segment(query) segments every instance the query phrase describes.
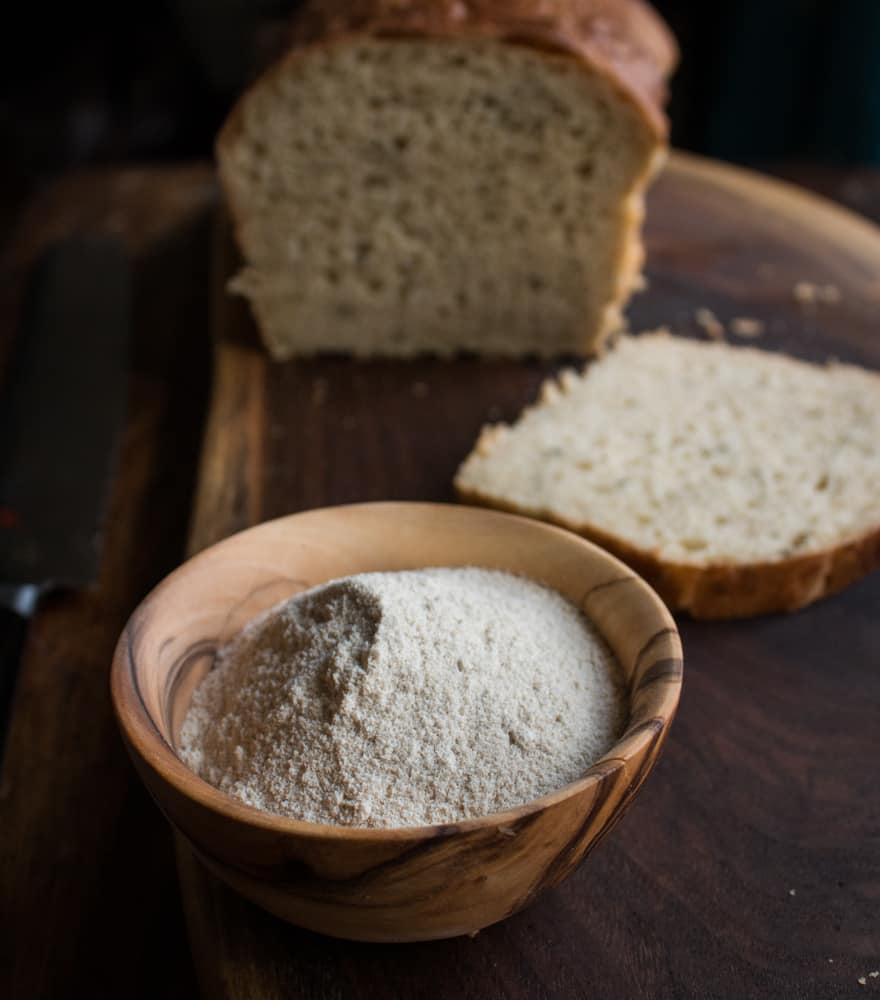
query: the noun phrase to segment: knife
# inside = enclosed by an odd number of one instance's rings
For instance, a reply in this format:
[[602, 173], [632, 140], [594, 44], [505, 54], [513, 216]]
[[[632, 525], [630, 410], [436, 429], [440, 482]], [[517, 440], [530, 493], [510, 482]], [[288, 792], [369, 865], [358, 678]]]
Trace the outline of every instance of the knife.
[[0, 748], [27, 623], [43, 595], [55, 588], [81, 588], [98, 578], [100, 529], [126, 404], [128, 359], [131, 335], [131, 272], [122, 244], [109, 238], [75, 237], [53, 245], [37, 263], [26, 289], [19, 335], [0, 392]]

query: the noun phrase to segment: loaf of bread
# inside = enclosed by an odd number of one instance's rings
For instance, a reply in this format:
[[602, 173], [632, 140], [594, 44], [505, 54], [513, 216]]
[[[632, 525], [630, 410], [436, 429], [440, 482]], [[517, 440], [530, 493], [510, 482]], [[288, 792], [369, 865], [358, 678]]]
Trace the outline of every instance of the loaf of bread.
[[592, 352], [621, 320], [621, 309], [641, 272], [643, 193], [666, 148], [665, 81], [677, 56], [674, 42], [659, 17], [640, 0], [312, 0], [298, 17], [291, 51], [252, 86], [231, 113], [216, 143], [219, 172], [244, 264], [230, 286], [249, 299], [268, 348], [278, 359], [327, 351], [402, 357], [425, 352], [444, 356], [463, 351], [495, 356]]
[[626, 338], [581, 375], [569, 372], [543, 388], [540, 401], [512, 426], [487, 427], [457, 475], [456, 488], [463, 499], [554, 521], [606, 546], [645, 576], [672, 607], [702, 618], [742, 617], [801, 607], [838, 589], [880, 565], [880, 375], [846, 365], [817, 366], [755, 349], [687, 340], [659, 333]]

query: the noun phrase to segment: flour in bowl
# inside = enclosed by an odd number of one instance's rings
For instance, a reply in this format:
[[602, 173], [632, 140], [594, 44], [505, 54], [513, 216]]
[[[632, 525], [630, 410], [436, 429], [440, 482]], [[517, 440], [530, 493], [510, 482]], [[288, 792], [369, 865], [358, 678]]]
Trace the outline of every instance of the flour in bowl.
[[330, 582], [300, 594], [259, 617], [218, 654], [216, 667], [197, 688], [181, 731], [180, 756], [199, 776], [233, 797], [263, 810], [311, 822], [383, 828], [454, 822], [516, 807], [574, 781], [620, 737], [628, 704], [621, 669], [599, 633], [576, 607], [554, 591], [514, 575], [473, 567], [361, 574]]

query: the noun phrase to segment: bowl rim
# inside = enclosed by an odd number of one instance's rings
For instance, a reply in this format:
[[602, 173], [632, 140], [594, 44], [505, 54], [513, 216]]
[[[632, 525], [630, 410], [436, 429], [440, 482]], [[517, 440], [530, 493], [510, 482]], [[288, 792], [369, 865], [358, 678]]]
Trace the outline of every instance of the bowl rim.
[[[185, 560], [154, 587], [131, 614], [116, 645], [110, 671], [111, 700], [118, 725], [130, 755], [138, 758], [179, 795], [222, 817], [270, 833], [316, 840], [366, 843], [424, 841], [482, 829], [513, 827], [527, 818], [589, 789], [626, 765], [626, 761], [645, 751], [649, 742], [663, 740], [676, 713], [683, 681], [683, 657], [679, 632], [671, 613], [651, 586], [625, 564], [598, 545], [566, 529], [530, 517], [463, 504], [409, 501], [376, 501], [313, 508], [270, 519], [223, 538]], [[444, 823], [402, 827], [358, 827], [310, 822], [265, 811], [238, 800], [215, 787], [191, 770], [166, 740], [142, 697], [132, 653], [133, 638], [143, 617], [183, 572], [201, 561], [216, 557], [218, 550], [234, 547], [243, 536], [259, 533], [307, 515], [366, 508], [400, 514], [402, 509], [455, 509], [520, 523], [527, 530], [564, 537], [565, 541], [607, 564], [619, 574], [612, 582], [629, 578], [657, 615], [658, 628], [672, 643], [674, 655], [663, 658], [674, 661], [669, 684], [662, 685], [661, 693], [651, 693], [650, 726], [643, 723], [634, 730], [630, 722], [617, 741], [576, 780], [528, 802], [500, 812]], [[629, 692], [629, 720], [632, 716], [632, 696]]]

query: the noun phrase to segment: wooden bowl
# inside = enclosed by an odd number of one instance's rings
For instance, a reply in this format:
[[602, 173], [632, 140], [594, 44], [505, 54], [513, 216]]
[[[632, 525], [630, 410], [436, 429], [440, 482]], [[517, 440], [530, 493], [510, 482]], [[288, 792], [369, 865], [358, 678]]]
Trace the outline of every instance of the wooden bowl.
[[[513, 913], [572, 872], [618, 820], [653, 766], [678, 702], [682, 679], [681, 645], [673, 619], [653, 591], [618, 560], [571, 533], [530, 519], [469, 507], [410, 503], [379, 503], [316, 510], [265, 523], [201, 552], [162, 582], [134, 613], [119, 641], [112, 666], [112, 696], [121, 731], [139, 773], [166, 816], [216, 875], [260, 906], [297, 925], [338, 937], [374, 941], [424, 940], [473, 933]], [[193, 690], [211, 668], [215, 651], [258, 613], [297, 592], [333, 578], [364, 571], [412, 569], [430, 566], [480, 566], [512, 571], [540, 581], [569, 597], [595, 622], [622, 663], [629, 684], [630, 718], [622, 739], [577, 781], [540, 799], [506, 812], [453, 824], [389, 830], [359, 829], [313, 824], [265, 813], [236, 801], [200, 779], [179, 760], [174, 748]]]

